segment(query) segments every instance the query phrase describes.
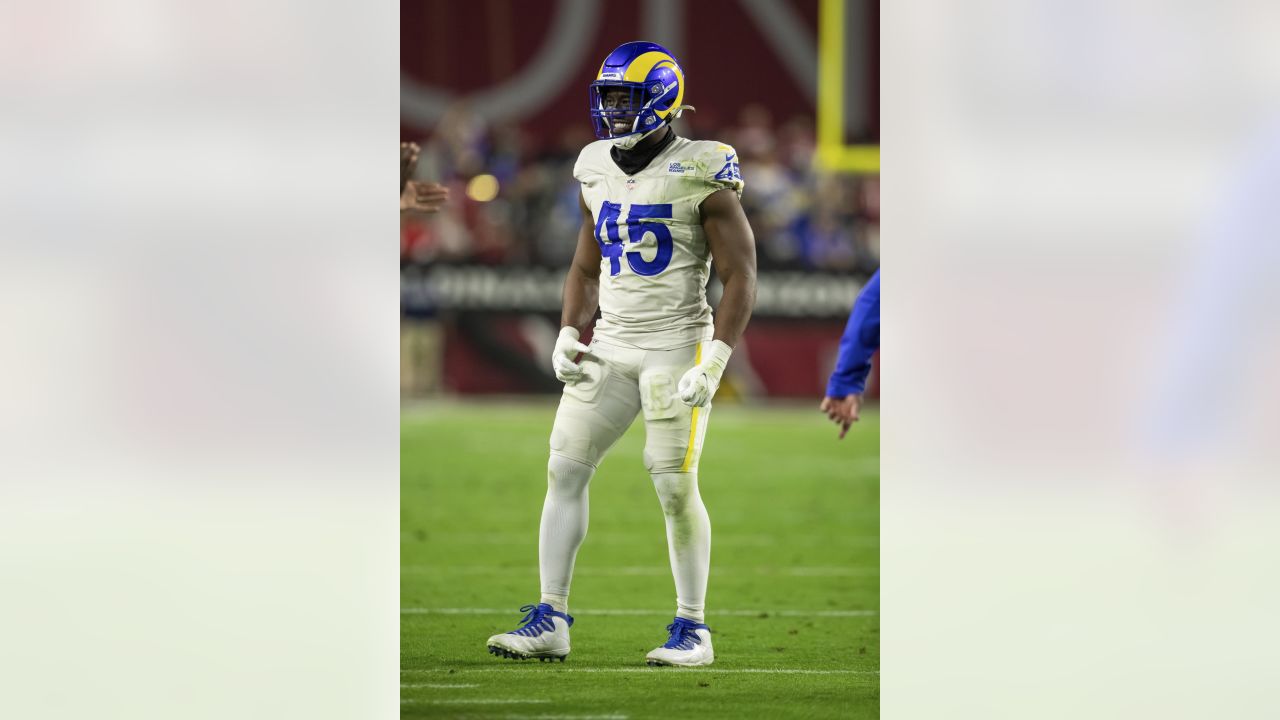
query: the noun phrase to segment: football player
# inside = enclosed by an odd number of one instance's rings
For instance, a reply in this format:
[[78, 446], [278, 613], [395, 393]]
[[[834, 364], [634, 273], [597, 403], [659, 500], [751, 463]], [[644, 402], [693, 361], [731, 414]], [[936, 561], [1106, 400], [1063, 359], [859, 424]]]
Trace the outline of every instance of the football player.
[[[714, 397], [730, 354], [748, 323], [757, 290], [754, 236], [739, 202], [743, 187], [736, 151], [726, 144], [680, 138], [669, 124], [685, 109], [685, 74], [667, 49], [650, 42], [628, 42], [607, 55], [589, 89], [590, 113], [598, 141], [585, 146], [575, 165], [582, 217], [576, 251], [564, 285], [561, 330], [551, 359], [555, 373], [565, 386], [551, 433], [548, 484], [539, 535], [541, 599], [525, 608], [521, 628], [488, 638], [489, 652], [509, 658], [563, 659], [570, 653], [568, 599], [575, 558], [588, 526], [588, 485], [602, 459], [638, 415], [643, 415], [646, 434], [643, 462], [651, 475], [663, 513], [676, 592], [676, 613], [665, 641], [646, 656], [650, 665], [706, 666], [715, 659], [704, 613], [710, 554], [710, 523], [698, 489], [698, 465]], [[704, 292], [712, 263], [725, 290], [714, 318]], [[589, 347], [579, 337], [591, 324], [598, 306], [601, 314]]]

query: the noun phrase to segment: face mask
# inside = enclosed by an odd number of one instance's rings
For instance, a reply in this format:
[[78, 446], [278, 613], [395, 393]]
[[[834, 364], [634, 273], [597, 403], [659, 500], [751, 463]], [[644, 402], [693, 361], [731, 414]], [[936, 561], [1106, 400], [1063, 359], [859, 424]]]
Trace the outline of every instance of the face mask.
[[672, 120], [680, 118], [684, 110], [695, 111], [694, 106], [683, 105], [673, 109], [672, 115], [666, 122], [662, 122], [652, 130], [645, 133], [615, 138], [612, 139], [613, 145], [622, 150], [630, 150], [644, 138], [656, 131], [660, 130]]

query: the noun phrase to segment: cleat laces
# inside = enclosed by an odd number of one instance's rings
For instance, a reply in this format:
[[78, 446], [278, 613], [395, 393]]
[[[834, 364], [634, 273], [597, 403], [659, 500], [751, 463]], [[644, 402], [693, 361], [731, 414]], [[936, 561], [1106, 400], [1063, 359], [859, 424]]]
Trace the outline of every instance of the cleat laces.
[[663, 647], [668, 649], [685, 650], [692, 650], [694, 646], [701, 643], [701, 639], [696, 633], [696, 629], [707, 629], [706, 625], [694, 623], [686, 619], [677, 617], [666, 629], [670, 633], [670, 637]]
[[565, 614], [555, 611], [550, 605], [543, 603], [542, 604], [521, 606], [520, 611], [528, 614], [521, 620], [522, 627], [508, 633], [526, 637], [535, 637], [547, 632], [555, 632], [553, 617], [559, 617], [565, 619], [568, 624], [572, 625], [572, 618]]

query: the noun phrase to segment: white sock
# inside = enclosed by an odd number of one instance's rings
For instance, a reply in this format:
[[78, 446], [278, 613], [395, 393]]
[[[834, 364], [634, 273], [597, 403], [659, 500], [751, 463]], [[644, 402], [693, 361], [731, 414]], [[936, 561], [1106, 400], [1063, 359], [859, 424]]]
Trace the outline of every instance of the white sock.
[[588, 484], [595, 470], [590, 465], [557, 455], [551, 455], [548, 465], [548, 489], [542, 514], [539, 541], [539, 553], [542, 600], [561, 612], [567, 612], [567, 600], [576, 554], [586, 534], [588, 525]]
[[704, 611], [702, 607], [696, 608], [690, 608], [677, 602], [676, 616], [689, 620], [698, 624], [705, 624]]
[[696, 473], [654, 473], [652, 478], [664, 511], [670, 558], [677, 594], [677, 615], [698, 623], [704, 623], [705, 596], [709, 572], [711, 533], [708, 514], [699, 494]]
[[554, 594], [543, 592], [540, 599], [540, 603], [544, 603], [549, 605], [556, 611], [564, 613], [568, 613], [568, 595]]

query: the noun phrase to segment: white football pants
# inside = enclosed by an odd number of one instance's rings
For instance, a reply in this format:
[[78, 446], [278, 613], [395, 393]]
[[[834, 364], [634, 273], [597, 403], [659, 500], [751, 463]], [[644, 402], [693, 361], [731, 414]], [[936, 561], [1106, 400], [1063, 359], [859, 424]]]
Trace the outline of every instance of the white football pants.
[[583, 357], [583, 380], [565, 387], [551, 434], [547, 494], [541, 522], [539, 552], [543, 596], [567, 597], [576, 555], [588, 527], [588, 485], [597, 465], [643, 410], [646, 438], [643, 460], [650, 473], [665, 516], [670, 559], [677, 592], [677, 610], [680, 615], [702, 623], [710, 555], [710, 524], [697, 485], [697, 469], [711, 407], [689, 408], [676, 395], [677, 380], [701, 359], [700, 345], [660, 351], [615, 346], [596, 339], [591, 345], [592, 353]]

